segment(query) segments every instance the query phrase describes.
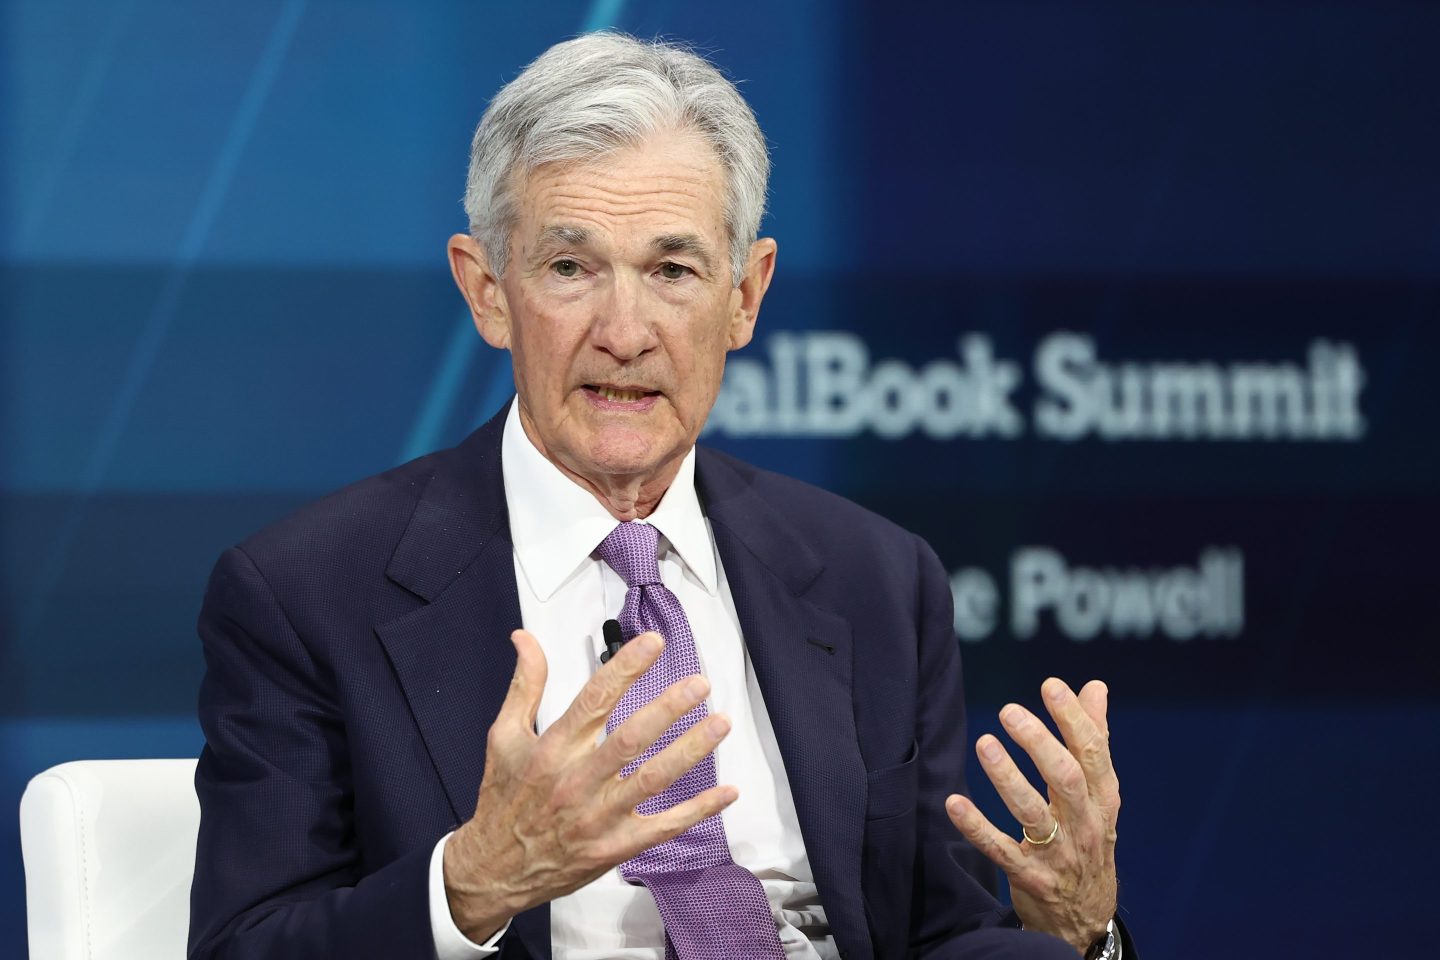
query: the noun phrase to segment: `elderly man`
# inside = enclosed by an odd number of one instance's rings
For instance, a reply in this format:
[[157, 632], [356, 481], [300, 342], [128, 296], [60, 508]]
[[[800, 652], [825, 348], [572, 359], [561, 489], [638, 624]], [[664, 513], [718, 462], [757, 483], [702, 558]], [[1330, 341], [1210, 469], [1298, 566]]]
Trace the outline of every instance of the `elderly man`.
[[[1049, 784], [1049, 800], [1032, 788], [994, 737], [978, 742], [980, 763], [1021, 825], [1020, 843], [990, 824], [964, 796], [964, 712], [946, 574], [923, 541], [846, 501], [694, 445], [719, 388], [727, 352], [747, 344], [775, 266], [776, 242], [757, 238], [769, 169], [762, 134], [742, 97], [709, 63], [678, 47], [601, 33], [554, 46], [496, 96], [475, 134], [466, 201], [472, 233], [450, 239], [449, 262], [483, 339], [511, 353], [518, 399], [463, 443], [334, 494], [227, 552], [216, 566], [200, 621], [208, 666], [200, 703], [207, 743], [196, 777], [203, 812], [193, 896], [192, 957], [882, 957], [1119, 956], [1113, 851], [1119, 794], [1106, 743], [1106, 688], [1046, 681], [1043, 698], [1065, 741], [1016, 704], [1001, 719]], [[1014, 913], [995, 901], [989, 858], [1010, 876]]]

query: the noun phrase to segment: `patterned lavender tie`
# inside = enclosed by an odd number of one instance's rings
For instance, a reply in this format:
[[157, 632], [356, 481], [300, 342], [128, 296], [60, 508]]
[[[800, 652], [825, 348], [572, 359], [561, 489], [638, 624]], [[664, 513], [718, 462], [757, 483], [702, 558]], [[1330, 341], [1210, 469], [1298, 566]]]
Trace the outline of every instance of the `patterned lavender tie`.
[[[712, 815], [679, 836], [648, 849], [620, 867], [626, 881], [646, 885], [657, 903], [666, 931], [666, 960], [783, 960], [784, 953], [763, 887], [752, 873], [732, 861], [721, 817]], [[626, 641], [645, 631], [658, 631], [666, 642], [660, 658], [625, 692], [606, 724], [608, 734], [674, 682], [700, 672], [693, 636], [679, 599], [661, 583], [657, 558], [658, 530], [647, 523], [621, 523], [598, 547], [599, 556], [626, 581], [627, 590], [619, 621]], [[714, 756], [712, 752], [663, 792], [638, 804], [640, 814], [653, 814], [690, 799], [717, 784]], [[703, 701], [680, 718], [650, 748], [621, 771], [625, 777], [709, 715]]]

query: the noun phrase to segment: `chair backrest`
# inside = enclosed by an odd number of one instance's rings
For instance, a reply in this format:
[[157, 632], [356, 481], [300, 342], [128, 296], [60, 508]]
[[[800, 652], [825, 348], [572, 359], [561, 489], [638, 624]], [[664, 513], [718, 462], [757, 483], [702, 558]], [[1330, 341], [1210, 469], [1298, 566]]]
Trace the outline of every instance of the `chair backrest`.
[[25, 879], [30, 960], [162, 960], [185, 957], [189, 912], [189, 895], [200, 812], [193, 784], [195, 759], [147, 759], [80, 761], [60, 764], [32, 778], [19, 804]]

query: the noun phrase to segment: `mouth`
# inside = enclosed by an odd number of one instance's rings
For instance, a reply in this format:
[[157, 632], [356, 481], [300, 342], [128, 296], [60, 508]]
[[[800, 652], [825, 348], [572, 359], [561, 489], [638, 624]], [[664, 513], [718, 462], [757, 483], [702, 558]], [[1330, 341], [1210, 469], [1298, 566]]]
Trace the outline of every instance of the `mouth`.
[[585, 384], [584, 389], [588, 394], [608, 404], [627, 405], [638, 405], [659, 396], [659, 391], [647, 390], [636, 386], [626, 385], [598, 384]]

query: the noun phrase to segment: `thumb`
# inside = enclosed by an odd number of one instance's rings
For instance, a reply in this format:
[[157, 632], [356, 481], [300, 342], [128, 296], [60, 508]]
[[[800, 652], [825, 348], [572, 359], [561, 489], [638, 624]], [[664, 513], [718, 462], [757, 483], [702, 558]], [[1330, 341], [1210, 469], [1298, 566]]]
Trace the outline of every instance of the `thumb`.
[[518, 629], [512, 633], [511, 640], [516, 652], [516, 666], [506, 698], [496, 718], [496, 722], [515, 726], [527, 731], [533, 731], [548, 672], [546, 659], [537, 639], [526, 630]]

